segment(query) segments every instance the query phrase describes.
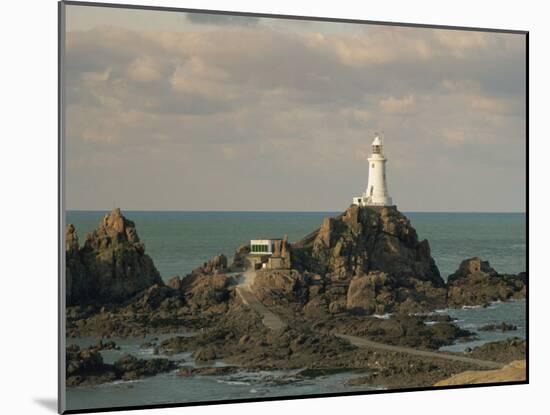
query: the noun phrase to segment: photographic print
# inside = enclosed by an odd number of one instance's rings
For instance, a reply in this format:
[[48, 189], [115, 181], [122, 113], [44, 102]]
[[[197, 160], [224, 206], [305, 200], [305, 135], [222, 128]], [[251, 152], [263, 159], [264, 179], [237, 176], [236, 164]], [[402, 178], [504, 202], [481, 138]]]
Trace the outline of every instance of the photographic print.
[[60, 410], [66, 412], [189, 405], [373, 393], [527, 382], [527, 278], [527, 32], [193, 10], [60, 2], [60, 336]]

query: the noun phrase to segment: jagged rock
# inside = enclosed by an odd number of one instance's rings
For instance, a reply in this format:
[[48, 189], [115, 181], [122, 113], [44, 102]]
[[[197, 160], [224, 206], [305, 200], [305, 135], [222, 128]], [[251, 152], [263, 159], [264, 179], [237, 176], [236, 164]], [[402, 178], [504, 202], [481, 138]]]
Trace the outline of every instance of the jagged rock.
[[300, 241], [291, 245], [292, 253], [292, 267], [301, 271], [319, 275], [323, 288], [310, 290], [310, 298], [319, 295], [327, 301], [313, 301], [308, 306], [309, 312], [317, 304], [322, 307], [326, 303], [340, 304], [344, 300], [347, 310], [366, 314], [392, 312], [417, 312], [446, 306], [446, 293], [445, 284], [431, 256], [429, 244], [426, 240], [419, 241], [415, 230], [411, 225], [409, 220], [394, 207], [367, 207], [351, 206], [340, 216], [333, 218], [325, 218], [320, 228]]
[[385, 309], [395, 302], [395, 283], [386, 273], [374, 271], [366, 275], [355, 276], [351, 281], [347, 293], [346, 308], [351, 311], [368, 314], [377, 313], [382, 314], [389, 310]]
[[182, 287], [182, 281], [180, 277], [179, 276], [175, 276], [171, 278], [170, 278], [167, 283], [167, 286], [171, 288], [179, 291]]
[[325, 218], [321, 227], [317, 232], [291, 246], [299, 254], [293, 265], [298, 268], [304, 267], [313, 272], [335, 274], [345, 278], [375, 270], [385, 272], [394, 276], [414, 276], [419, 279], [430, 280], [440, 286], [444, 285], [436, 266], [431, 258], [427, 242], [419, 242], [415, 231], [406, 217], [392, 207], [378, 208], [351, 206], [344, 214], [336, 218]]
[[524, 273], [519, 275], [500, 275], [491, 267], [488, 261], [483, 261], [479, 258], [475, 257], [463, 261], [456, 272], [449, 276], [448, 281], [448, 302], [449, 306], [454, 307], [469, 305], [483, 305], [495, 301], [505, 301], [511, 299], [525, 298], [526, 292], [526, 276]]
[[67, 225], [65, 238], [66, 244], [66, 301], [68, 306], [90, 298], [91, 296], [92, 285], [90, 276], [81, 260], [79, 241], [75, 227], [71, 224]]
[[295, 270], [262, 270], [257, 272], [253, 284], [251, 288], [261, 302], [268, 306], [275, 305], [287, 305], [290, 303], [305, 303], [307, 299], [307, 282], [301, 274]]
[[509, 362], [513, 360], [525, 359], [527, 344], [526, 339], [522, 339], [515, 337], [517, 338], [508, 339], [500, 341], [490, 342], [474, 348], [469, 354], [470, 357], [486, 360], [490, 360], [500, 362]]
[[176, 362], [166, 359], [158, 358], [145, 360], [129, 355], [125, 355], [113, 364], [105, 364], [97, 347], [93, 347], [81, 350], [79, 346], [73, 344], [66, 347], [66, 380], [67, 386], [94, 385], [112, 381], [118, 379], [131, 380], [172, 370], [177, 366]]
[[146, 359], [139, 359], [131, 355], [125, 355], [114, 363], [114, 368], [118, 378], [125, 380], [133, 380], [148, 376], [152, 376], [161, 373], [175, 369], [177, 365], [174, 361], [162, 358]]
[[233, 262], [231, 266], [231, 268], [236, 269], [241, 269], [246, 268], [249, 266], [248, 262], [246, 258], [250, 252], [250, 245], [248, 244], [242, 244], [237, 250], [234, 255]]
[[198, 274], [190, 274], [182, 281], [182, 291], [184, 294], [186, 302], [195, 311], [205, 311], [216, 306], [222, 305], [222, 308], [217, 308], [214, 310], [223, 312], [227, 302], [231, 296], [229, 289], [234, 279], [223, 274], [208, 275]]
[[344, 280], [373, 271], [381, 271], [397, 278], [414, 278], [431, 282], [435, 287], [444, 287], [444, 283], [431, 255], [428, 241], [419, 241], [415, 230], [411, 225], [409, 220], [394, 207], [385, 207], [381, 208], [350, 206], [343, 215], [335, 218], [325, 218], [319, 230], [292, 245], [293, 257], [293, 268], [324, 274], [334, 275], [337, 279]]
[[200, 267], [192, 271], [192, 274], [209, 274], [222, 273], [228, 270], [228, 261], [226, 255], [221, 254], [213, 257], [213, 258], [206, 262]]
[[137, 293], [155, 284], [164, 285], [159, 273], [155, 267], [151, 258], [145, 254], [144, 244], [140, 242], [134, 223], [124, 217], [119, 209], [115, 209], [102, 219], [97, 229], [87, 236], [84, 246], [79, 248], [73, 225], [67, 226], [67, 305], [80, 304], [90, 302], [99, 303], [120, 302], [130, 298]]

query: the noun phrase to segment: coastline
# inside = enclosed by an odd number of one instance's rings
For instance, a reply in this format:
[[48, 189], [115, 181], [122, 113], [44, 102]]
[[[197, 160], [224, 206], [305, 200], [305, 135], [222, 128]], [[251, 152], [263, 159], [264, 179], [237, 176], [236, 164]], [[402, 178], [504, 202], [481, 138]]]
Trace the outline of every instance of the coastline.
[[[461, 361], [441, 359], [430, 353], [465, 342], [479, 341], [479, 331], [461, 327], [452, 310], [474, 313], [486, 312], [503, 299], [521, 298], [526, 276], [499, 275], [485, 262], [477, 258], [465, 260], [447, 282], [442, 281], [427, 244], [416, 239], [416, 232], [402, 214], [389, 212], [376, 216], [351, 209], [342, 217], [342, 223], [351, 230], [360, 226], [368, 239], [372, 219], [396, 236], [384, 243], [400, 243], [403, 249], [417, 251], [421, 262], [410, 262], [407, 255], [386, 257], [379, 248], [367, 248], [367, 252], [380, 252], [376, 264], [387, 272], [364, 274], [359, 270], [348, 269], [332, 249], [346, 233], [329, 234], [340, 226], [325, 220], [309, 241], [287, 245], [293, 259], [291, 270], [261, 271], [253, 279], [242, 271], [247, 249], [238, 248], [231, 263], [224, 255], [217, 255], [183, 278], [145, 280], [151, 269], [142, 243], [137, 236], [134, 224], [117, 211], [106, 216], [97, 232], [88, 237], [83, 249], [71, 232], [68, 254], [75, 276], [87, 269], [100, 269], [110, 279], [110, 268], [95, 268], [94, 261], [114, 248], [123, 261], [131, 258], [138, 280], [127, 287], [144, 287], [133, 294], [127, 290], [100, 305], [70, 305], [67, 316], [68, 344], [80, 337], [80, 356], [95, 355], [95, 373], [91, 378], [83, 366], [77, 366], [67, 395], [75, 396], [82, 387], [101, 395], [107, 385], [142, 385], [128, 382], [175, 382], [205, 379], [229, 387], [240, 385], [239, 377], [263, 373], [272, 377], [280, 371], [287, 372], [264, 396], [275, 396], [279, 392], [304, 385], [321, 388], [324, 381], [332, 378], [344, 390], [359, 388], [400, 388], [430, 386], [457, 373], [479, 368], [479, 363], [497, 358], [521, 359], [525, 352], [525, 342], [521, 340], [501, 340], [493, 344], [489, 356], [483, 347], [489, 337], [484, 337], [476, 348], [465, 347], [465, 352], [449, 351], [457, 356], [469, 356]], [[116, 338], [122, 351], [89, 349], [82, 337], [87, 335], [96, 340]], [[390, 345], [386, 347], [359, 347], [348, 340], [347, 335], [366, 337]], [[268, 324], [257, 307], [262, 307], [285, 324]], [[243, 287], [258, 302], [254, 308], [238, 291]], [[88, 288], [80, 287], [74, 295], [92, 295]], [[392, 289], [405, 294], [406, 301], [390, 294]], [[363, 244], [362, 239], [351, 239], [351, 248]], [[171, 399], [181, 403], [183, 398], [176, 392]], [[378, 287], [374, 298], [370, 292], [371, 283]], [[148, 360], [155, 361], [155, 371], [150, 372]], [[408, 353], [410, 347], [427, 352]], [[127, 353], [139, 356], [128, 362]], [[123, 245], [110, 245], [113, 237]], [[314, 245], [321, 240], [329, 241], [327, 245]], [[321, 275], [326, 266], [329, 280]], [[409, 280], [408, 270], [418, 275]], [[139, 338], [148, 346], [140, 349]], [[388, 234], [380, 233], [383, 242]], [[443, 304], [458, 308], [441, 308]], [[248, 379], [246, 386], [255, 384]]]

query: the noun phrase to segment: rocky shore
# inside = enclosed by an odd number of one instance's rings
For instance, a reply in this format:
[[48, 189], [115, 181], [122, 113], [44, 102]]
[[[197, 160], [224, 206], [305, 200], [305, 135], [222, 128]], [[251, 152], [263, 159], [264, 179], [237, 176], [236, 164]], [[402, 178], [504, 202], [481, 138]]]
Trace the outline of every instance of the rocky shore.
[[114, 364], [105, 364], [102, 357], [99, 349], [92, 347], [81, 350], [78, 346], [73, 344], [66, 347], [66, 383], [68, 387], [81, 386], [89, 386], [119, 380], [133, 380], [172, 370], [177, 367], [176, 362], [162, 358], [143, 360], [130, 355], [126, 355], [117, 360]]
[[[226, 256], [220, 254], [182, 278], [176, 275], [164, 283], [139, 238], [134, 224], [116, 209], [102, 219], [97, 230], [87, 236], [84, 245], [80, 247], [76, 230], [71, 224], [67, 228], [67, 337], [138, 337], [150, 334], [173, 333], [173, 337], [153, 345], [158, 356], [190, 351], [198, 362], [221, 360], [243, 370], [304, 369], [303, 376], [330, 371], [358, 370], [369, 372], [359, 382], [390, 387], [426, 386], [464, 370], [475, 369], [468, 364], [355, 347], [336, 333], [365, 337], [382, 343], [431, 350], [462, 340], [471, 339], [474, 334], [457, 326], [449, 316], [429, 314], [436, 309], [477, 305], [526, 297], [527, 275], [499, 275], [486, 261], [476, 258], [465, 259], [447, 282], [442, 279], [431, 253], [428, 241], [419, 239], [409, 220], [395, 208], [362, 208], [352, 206], [337, 218], [325, 218], [319, 229], [294, 244], [282, 242], [286, 260], [291, 262], [289, 269], [257, 271], [251, 290], [261, 303], [289, 324], [278, 333], [265, 327], [260, 316], [242, 302], [237, 292], [240, 274], [247, 266], [248, 245], [239, 246], [230, 264]], [[196, 370], [163, 358], [148, 360], [126, 357], [112, 365], [104, 364], [98, 347], [82, 350], [70, 345], [67, 349], [67, 385], [76, 386], [152, 375], [179, 367], [182, 376], [192, 376]], [[504, 362], [520, 359], [526, 346], [519, 341], [512, 346], [505, 342], [474, 349], [466, 354]], [[197, 334], [181, 336], [181, 332]], [[509, 326], [494, 326], [503, 330]]]

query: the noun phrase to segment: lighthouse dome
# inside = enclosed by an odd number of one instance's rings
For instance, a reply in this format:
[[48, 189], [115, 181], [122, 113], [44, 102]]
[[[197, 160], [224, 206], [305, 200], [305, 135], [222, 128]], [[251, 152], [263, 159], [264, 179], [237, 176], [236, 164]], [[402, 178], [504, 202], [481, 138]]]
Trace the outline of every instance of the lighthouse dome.
[[382, 142], [379, 136], [377, 134], [377, 137], [376, 135], [372, 144], [373, 146], [375, 145], [379, 146], [382, 145]]

